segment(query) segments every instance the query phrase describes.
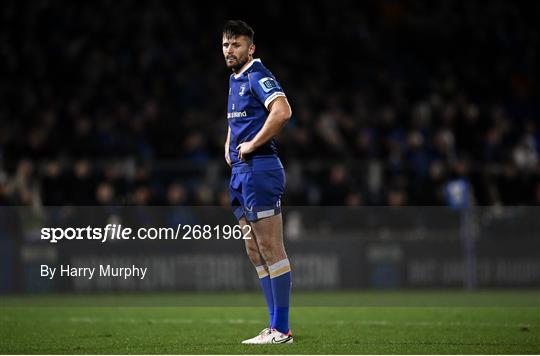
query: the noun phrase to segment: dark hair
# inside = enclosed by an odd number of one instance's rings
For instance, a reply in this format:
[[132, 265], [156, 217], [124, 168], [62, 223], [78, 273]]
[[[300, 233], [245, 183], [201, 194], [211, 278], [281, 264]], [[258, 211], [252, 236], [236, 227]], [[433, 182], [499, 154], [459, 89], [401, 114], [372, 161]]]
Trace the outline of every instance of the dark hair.
[[252, 44], [254, 37], [254, 32], [252, 28], [248, 24], [243, 21], [239, 20], [230, 20], [225, 23], [223, 33], [226, 38], [230, 38], [240, 36], [247, 36]]

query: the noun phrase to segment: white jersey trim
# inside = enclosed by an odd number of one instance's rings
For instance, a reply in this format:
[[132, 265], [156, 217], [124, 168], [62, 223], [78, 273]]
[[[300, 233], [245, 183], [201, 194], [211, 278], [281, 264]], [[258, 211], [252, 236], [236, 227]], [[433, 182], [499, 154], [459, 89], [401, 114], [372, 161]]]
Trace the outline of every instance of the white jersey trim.
[[268, 111], [268, 108], [271, 102], [275, 99], [279, 97], [286, 97], [286, 95], [282, 92], [276, 92], [271, 95], [265, 100], [264, 105], [267, 109]]
[[243, 68], [240, 72], [233, 74], [235, 79], [237, 79], [247, 70], [256, 62], [260, 62], [262, 61], [258, 58], [254, 59], [252, 59], [252, 61], [248, 63], [248, 65]]

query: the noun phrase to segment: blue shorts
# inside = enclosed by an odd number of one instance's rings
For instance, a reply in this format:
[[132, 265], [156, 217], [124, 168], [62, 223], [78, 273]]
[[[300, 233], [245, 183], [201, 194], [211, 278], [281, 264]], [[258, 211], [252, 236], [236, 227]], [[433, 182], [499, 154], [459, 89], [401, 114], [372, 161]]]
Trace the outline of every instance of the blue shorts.
[[276, 169], [272, 170], [257, 171], [232, 174], [230, 184], [230, 193], [231, 203], [235, 217], [239, 219], [244, 215], [248, 221], [254, 221], [279, 214], [281, 211], [281, 198], [284, 192], [285, 186], [285, 174], [283, 169]]

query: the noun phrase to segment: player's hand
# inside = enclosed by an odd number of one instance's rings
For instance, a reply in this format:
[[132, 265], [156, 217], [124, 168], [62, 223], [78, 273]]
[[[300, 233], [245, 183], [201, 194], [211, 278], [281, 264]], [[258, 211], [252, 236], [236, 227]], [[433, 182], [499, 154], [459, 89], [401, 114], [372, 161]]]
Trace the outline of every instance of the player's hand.
[[226, 147], [224, 156], [227, 163], [231, 168], [232, 165], [230, 157], [228, 147], [227, 149]]
[[247, 155], [253, 152], [256, 148], [251, 141], [247, 141], [240, 144], [237, 147], [239, 159], [244, 160], [246, 159], [246, 155]]

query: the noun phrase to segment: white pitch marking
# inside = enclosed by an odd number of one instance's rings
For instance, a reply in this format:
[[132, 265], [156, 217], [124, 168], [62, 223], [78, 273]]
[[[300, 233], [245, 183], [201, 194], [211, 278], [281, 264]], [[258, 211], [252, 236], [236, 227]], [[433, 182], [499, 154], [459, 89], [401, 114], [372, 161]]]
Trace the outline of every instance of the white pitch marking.
[[[516, 323], [518, 324], [506, 323], [472, 322], [471, 323], [463, 322], [439, 322], [421, 321], [395, 322], [387, 320], [358, 320], [354, 321], [336, 320], [331, 321], [319, 322], [301, 322], [301, 324], [308, 325], [329, 325], [345, 326], [353, 324], [360, 325], [397, 326], [423, 326], [428, 327], [432, 326], [443, 327], [453, 326], [457, 327], [466, 326], [493, 327], [509, 328], [534, 327], [533, 325], [525, 323]], [[178, 324], [206, 323], [213, 324], [260, 324], [264, 321], [253, 319], [201, 319], [197, 320], [191, 319], [167, 319], [123, 318], [106, 318], [84, 317], [72, 317], [67, 319], [59, 318], [50, 319], [47, 321], [56, 322], [89, 323], [118, 322], [119, 323], [136, 323], [149, 322], [159, 324], [159, 323]], [[3, 317], [2, 320], [7, 321], [11, 319]]]

